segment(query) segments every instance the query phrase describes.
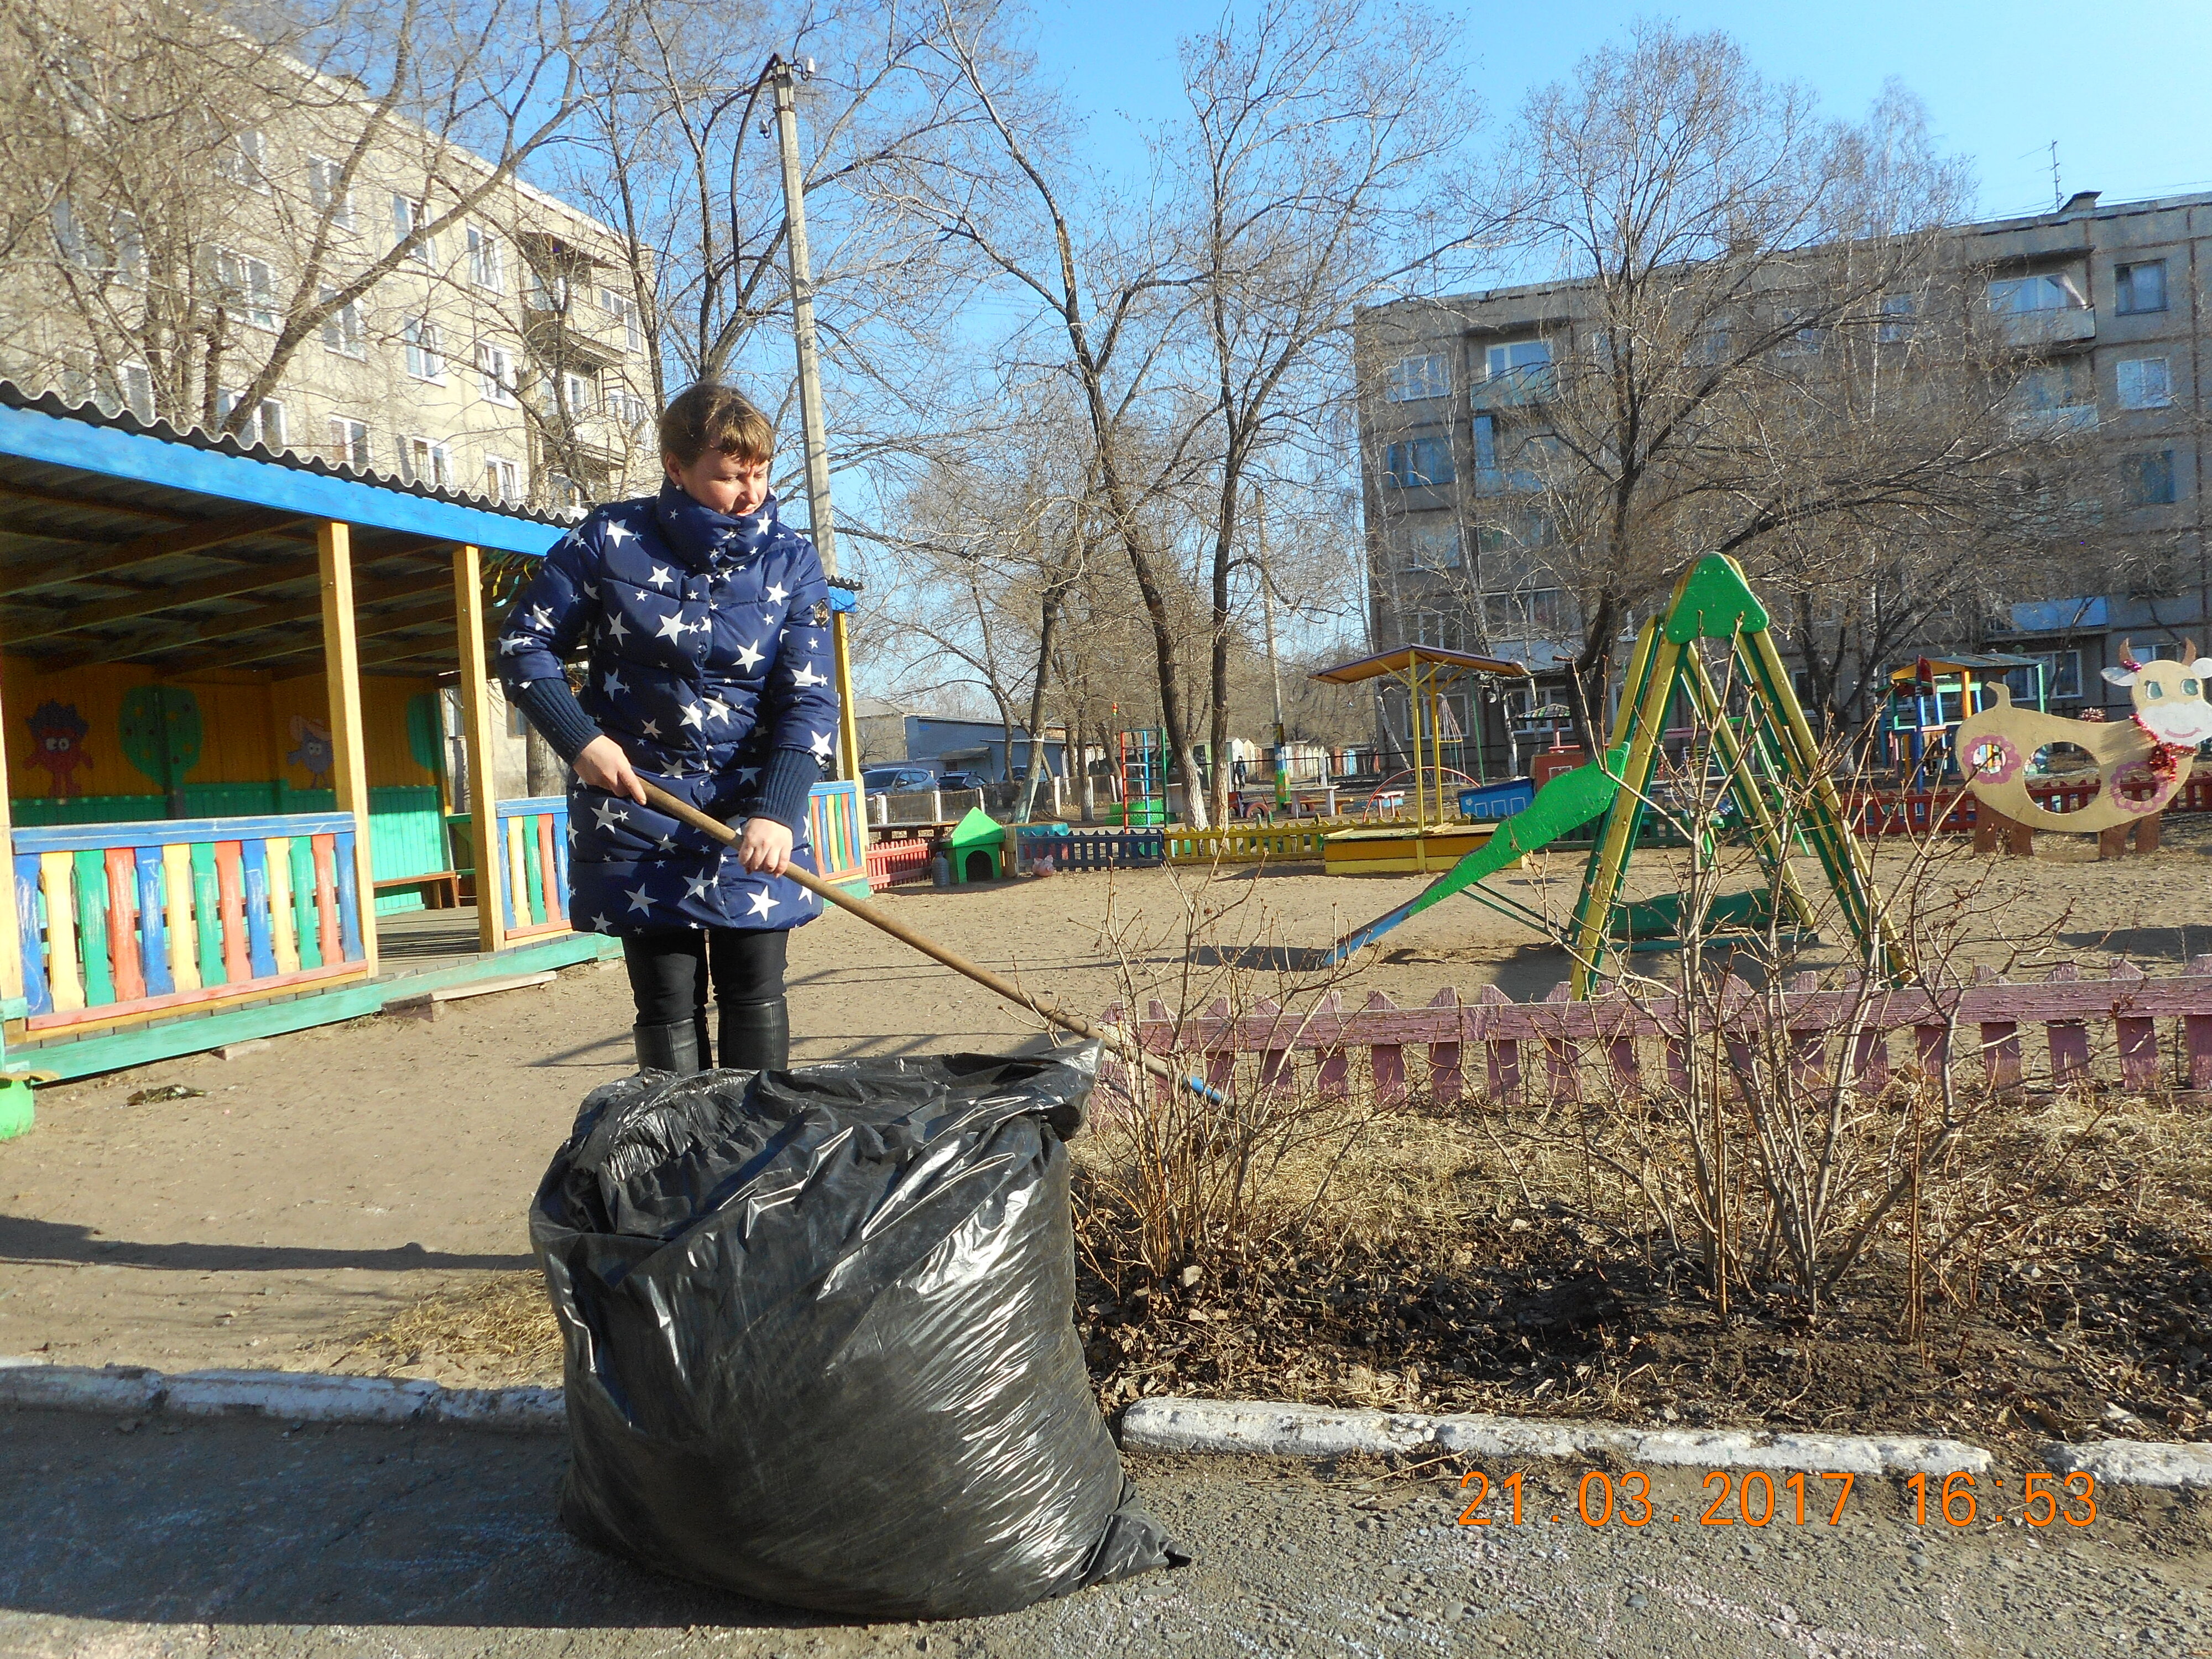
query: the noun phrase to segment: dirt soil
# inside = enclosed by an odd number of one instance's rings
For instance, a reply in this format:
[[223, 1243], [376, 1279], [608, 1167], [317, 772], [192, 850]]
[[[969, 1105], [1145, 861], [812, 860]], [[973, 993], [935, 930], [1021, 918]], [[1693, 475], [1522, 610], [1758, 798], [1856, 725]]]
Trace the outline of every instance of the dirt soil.
[[[447, 1006], [434, 1023], [376, 1017], [288, 1036], [234, 1060], [198, 1056], [40, 1091], [37, 1128], [0, 1149], [0, 1349], [70, 1364], [403, 1370], [462, 1383], [547, 1378], [558, 1370], [533, 1315], [525, 1213], [538, 1178], [587, 1091], [629, 1070], [629, 994], [619, 966], [568, 970], [552, 984]], [[2112, 1367], [2202, 1363], [2207, 1259], [2143, 1226], [2099, 1225], [2105, 1277], [2068, 1286], [1994, 1329], [1931, 1329], [1921, 1353], [1889, 1340], [1893, 1314], [1871, 1296], [1863, 1322], [1830, 1327], [1818, 1340], [1744, 1320], [1723, 1335], [1684, 1283], [1683, 1264], [1589, 1239], [1569, 1216], [1502, 1208], [1486, 1193], [1457, 1238], [1400, 1237], [1359, 1258], [1274, 1262], [1187, 1298], [1133, 1319], [1129, 1285], [1093, 1282], [1089, 1329], [1101, 1390], [1261, 1391], [1655, 1415], [2002, 1432], [2085, 1424], [2116, 1406], [2160, 1437], [2202, 1427], [2184, 1387], [2127, 1393]], [[1103, 1009], [1134, 974], [1171, 998], [1185, 969], [1177, 916], [1199, 884], [1194, 872], [1160, 871], [896, 893], [883, 901], [913, 925], [1078, 1010]], [[2118, 951], [2159, 973], [2212, 948], [2211, 830], [2183, 821], [2158, 854], [2101, 865], [2058, 836], [2035, 860], [1960, 862], [1971, 960], [2010, 962], [2019, 940], [2096, 973]], [[793, 939], [792, 995], [798, 1060], [962, 1049], [1003, 1051], [1038, 1039], [1035, 1022], [850, 918], [832, 915]], [[1565, 976], [1565, 958], [1487, 911], [1455, 900], [1401, 927], [1345, 989], [1418, 1004], [1447, 984], [1537, 999]], [[1297, 957], [1419, 891], [1421, 878], [1231, 872], [1195, 902], [1249, 898], [1246, 931]], [[1527, 902], [1567, 907], [1581, 860], [1559, 855], [1508, 880]], [[1441, 1168], [1474, 1160], [1452, 1124], [1405, 1120]], [[2064, 1354], [2106, 1294], [2112, 1332], [2088, 1358]], [[1656, 858], [1638, 870], [1631, 893], [1659, 891], [1667, 876]], [[130, 1102], [176, 1085], [204, 1093]]]

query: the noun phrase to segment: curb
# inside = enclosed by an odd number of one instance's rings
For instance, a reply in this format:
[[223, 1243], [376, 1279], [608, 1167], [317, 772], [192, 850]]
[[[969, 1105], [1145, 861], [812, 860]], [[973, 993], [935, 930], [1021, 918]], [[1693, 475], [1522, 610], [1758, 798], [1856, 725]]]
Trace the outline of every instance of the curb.
[[190, 1417], [254, 1416], [299, 1423], [380, 1425], [437, 1423], [514, 1432], [559, 1432], [567, 1423], [559, 1388], [450, 1389], [429, 1381], [307, 1372], [216, 1370], [168, 1376], [140, 1367], [82, 1368], [0, 1356], [0, 1407], [59, 1409], [127, 1416], [163, 1412]]
[[1429, 1416], [1286, 1404], [1158, 1397], [1133, 1401], [1121, 1417], [1121, 1440], [1124, 1448], [1157, 1451], [1327, 1457], [1354, 1453], [1439, 1452], [1497, 1459], [1571, 1461], [1603, 1455], [1633, 1465], [1773, 1469], [1814, 1468], [1869, 1474], [1984, 1473], [1994, 1465], [1990, 1452], [1962, 1442], [1899, 1437], [1853, 1437], [1741, 1430], [1648, 1430], [1599, 1422], [1546, 1421], [1477, 1414]]
[[[1125, 1450], [1324, 1458], [1353, 1454], [1440, 1453], [1504, 1460], [1571, 1462], [1601, 1455], [1634, 1465], [1758, 1469], [1819, 1469], [1878, 1475], [1989, 1472], [1995, 1462], [1987, 1449], [1957, 1441], [1905, 1437], [1855, 1437], [1741, 1430], [1647, 1430], [1619, 1424], [1532, 1419], [1479, 1414], [1423, 1415], [1308, 1406], [1158, 1396], [1135, 1401], [1121, 1413], [1118, 1437]], [[164, 1412], [186, 1417], [257, 1417], [292, 1422], [382, 1425], [432, 1423], [514, 1433], [561, 1433], [567, 1421], [560, 1388], [451, 1389], [430, 1381], [277, 1370], [213, 1370], [169, 1376], [140, 1366], [76, 1367], [0, 1355], [0, 1407], [64, 1410], [127, 1417]], [[2054, 1472], [2088, 1474], [2100, 1484], [2212, 1491], [2212, 1443], [2110, 1441], [2045, 1445], [2043, 1456]]]

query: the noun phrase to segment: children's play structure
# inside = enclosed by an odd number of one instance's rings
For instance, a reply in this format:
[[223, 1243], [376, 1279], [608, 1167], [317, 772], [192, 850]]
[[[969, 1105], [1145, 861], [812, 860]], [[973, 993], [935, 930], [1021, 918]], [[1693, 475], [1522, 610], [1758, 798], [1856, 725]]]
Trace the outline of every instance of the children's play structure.
[[[0, 790], [13, 878], [0, 889], [0, 996], [8, 1059], [20, 1070], [70, 1078], [373, 1012], [389, 1000], [607, 955], [614, 942], [571, 930], [565, 913], [566, 800], [496, 798], [495, 705], [487, 688], [488, 562], [538, 556], [566, 532], [562, 524], [477, 501], [37, 398], [0, 383]], [[856, 783], [816, 787], [811, 839], [830, 880], [864, 884], [866, 836]]]
[[[1652, 803], [1662, 746], [1680, 706], [1705, 739], [1720, 806], [1731, 807], [1765, 878], [1760, 887], [1720, 900], [1705, 921], [1716, 931], [1779, 925], [1809, 929], [1814, 912], [1788, 858], [1793, 844], [1812, 853], [1838, 900], [1843, 923], [1877, 972], [1901, 975], [1908, 963], [1873, 884], [1865, 848], [1851, 835], [1842, 803], [1770, 634], [1769, 621], [1734, 560], [1715, 555], [1701, 560], [1680, 579], [1668, 607], [1645, 624], [1637, 641], [1604, 756], [1546, 781], [1524, 809], [1501, 822], [1421, 895], [1339, 940], [1328, 959], [1338, 963], [1413, 915], [1459, 892], [1550, 935], [1547, 919], [1519, 900], [1481, 884], [1516, 860], [1599, 821], [1565, 941], [1573, 959], [1572, 994], [1589, 997], [1618, 951], [1670, 948], [1679, 941], [1679, 900], [1623, 904], [1620, 895], [1629, 859]], [[1729, 672], [1717, 679], [1715, 662], [1700, 642], [1725, 645]], [[1778, 896], [1788, 915], [1775, 916], [1770, 895]]]
[[1425, 646], [1407, 646], [1316, 672], [1311, 678], [1338, 685], [1384, 680], [1403, 691], [1407, 703], [1413, 761], [1405, 791], [1412, 823], [1341, 830], [1328, 836], [1324, 847], [1325, 867], [1332, 873], [1422, 872], [1450, 866], [1489, 841], [1493, 823], [1463, 821], [1455, 811], [1458, 785], [1466, 781], [1443, 765], [1443, 725], [1442, 695], [1456, 685], [1482, 676], [1527, 681], [1530, 671], [1521, 663]]
[[[2079, 833], [2098, 833], [2154, 820], [2187, 782], [2197, 746], [2212, 736], [2212, 706], [2203, 696], [2212, 659], [2197, 658], [2193, 641], [2185, 644], [2182, 661], [2137, 661], [2123, 640], [2121, 667], [2104, 671], [2106, 680], [2130, 690], [2134, 714], [2126, 722], [2069, 720], [2016, 707], [2002, 684], [1994, 685], [1991, 702], [1960, 722], [1953, 741], [1958, 765], [1978, 802], [2015, 826]], [[2031, 795], [2030, 783], [2050, 777], [2056, 750], [2080, 760], [2070, 774], [2096, 791], [2094, 798], [2068, 811], [2051, 811]]]
[[2010, 696], [2010, 684], [2016, 677], [2033, 687], [2028, 697], [2038, 712], [2048, 707], [2043, 663], [2035, 657], [1990, 652], [1923, 658], [1893, 672], [1885, 728], [1892, 768], [1902, 776], [1935, 783], [1948, 775], [1956, 781], [1952, 736], [1962, 721]]

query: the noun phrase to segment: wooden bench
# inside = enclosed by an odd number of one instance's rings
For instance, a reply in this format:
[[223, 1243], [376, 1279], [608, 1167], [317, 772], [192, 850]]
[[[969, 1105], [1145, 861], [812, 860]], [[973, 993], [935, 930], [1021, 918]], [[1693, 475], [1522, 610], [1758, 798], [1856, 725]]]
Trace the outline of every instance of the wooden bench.
[[417, 891], [426, 908], [459, 908], [461, 901], [459, 872], [450, 869], [414, 875], [376, 879], [373, 884], [374, 895], [380, 896], [391, 892]]

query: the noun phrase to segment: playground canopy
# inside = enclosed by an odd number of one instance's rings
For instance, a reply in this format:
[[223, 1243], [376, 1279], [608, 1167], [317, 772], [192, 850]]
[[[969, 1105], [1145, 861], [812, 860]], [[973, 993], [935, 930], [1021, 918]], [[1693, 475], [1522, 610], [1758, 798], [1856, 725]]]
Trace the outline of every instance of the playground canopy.
[[1993, 672], [2000, 676], [2013, 670], [2038, 668], [2043, 665], [2038, 658], [2003, 653], [1956, 653], [1942, 657], [1926, 657], [1893, 671], [1890, 678], [1893, 688], [1904, 688], [1923, 678], [1929, 671], [1939, 675], [1962, 674], [1986, 678]]
[[[1313, 672], [1311, 679], [1338, 684], [1351, 684], [1385, 678], [1403, 687], [1408, 696], [1413, 758], [1415, 822], [1419, 827], [1449, 819], [1441, 747], [1443, 734], [1437, 716], [1437, 698], [1444, 689], [1470, 677], [1481, 675], [1523, 679], [1533, 678], [1524, 663], [1432, 647], [1411, 645]], [[1423, 711], [1427, 714], [1428, 760], [1423, 755]]]

